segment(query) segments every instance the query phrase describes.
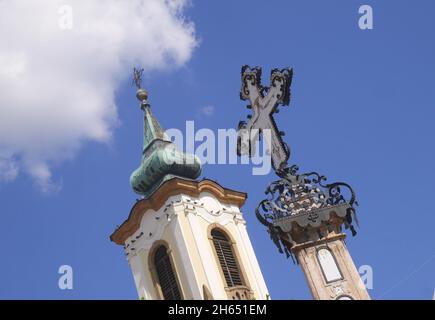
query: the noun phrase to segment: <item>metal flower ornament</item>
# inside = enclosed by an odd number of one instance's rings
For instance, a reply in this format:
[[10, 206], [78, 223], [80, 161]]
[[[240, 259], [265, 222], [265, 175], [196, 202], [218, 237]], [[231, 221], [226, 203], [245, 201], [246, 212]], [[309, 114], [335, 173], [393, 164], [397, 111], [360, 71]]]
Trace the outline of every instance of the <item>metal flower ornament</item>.
[[133, 70], [132, 86], [133, 85], [134, 85], [138, 88], [136, 89], [141, 89], [142, 80], [144, 69], [142, 68], [138, 68], [134, 67]]
[[295, 165], [289, 166], [290, 148], [283, 140], [284, 132], [279, 130], [273, 117], [279, 110], [280, 105], [288, 106], [290, 102], [290, 89], [292, 81], [293, 72], [292, 68], [278, 69], [272, 69], [270, 76], [270, 87], [263, 86], [261, 82], [262, 71], [260, 67], [242, 66], [241, 77], [242, 84], [240, 94], [240, 99], [249, 101], [247, 108], [253, 110], [253, 115], [248, 115], [249, 122], [240, 121], [238, 127], [238, 141], [237, 150], [238, 154], [251, 156], [255, 154], [255, 143], [259, 137], [265, 138], [271, 158], [273, 168], [279, 179], [271, 183], [266, 189], [267, 198], [261, 201], [256, 208], [256, 216], [261, 223], [266, 226], [271, 238], [278, 248], [280, 253], [286, 253], [287, 257], [291, 256], [291, 250], [296, 245], [310, 240], [310, 236], [314, 231], [318, 237], [326, 236], [333, 231], [341, 230], [342, 224], [347, 229], [351, 230], [352, 235], [356, 234], [352, 221], [357, 223], [355, 209], [358, 204], [353, 189], [345, 182], [326, 183], [326, 177], [315, 172], [299, 173], [299, 167]]

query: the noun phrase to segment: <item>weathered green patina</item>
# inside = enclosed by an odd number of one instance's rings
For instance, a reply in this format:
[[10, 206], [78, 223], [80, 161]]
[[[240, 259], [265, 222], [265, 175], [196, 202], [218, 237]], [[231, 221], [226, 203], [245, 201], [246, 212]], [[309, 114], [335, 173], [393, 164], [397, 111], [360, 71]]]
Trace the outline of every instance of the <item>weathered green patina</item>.
[[141, 108], [144, 113], [144, 142], [142, 156], [141, 166], [133, 172], [130, 177], [130, 184], [135, 192], [142, 195], [146, 198], [150, 196], [162, 183], [174, 177], [181, 177], [191, 179], [195, 179], [201, 174], [201, 164], [199, 159], [195, 156], [191, 154], [186, 154], [176, 149], [175, 145], [165, 134], [160, 125], [153, 115], [149, 104], [147, 100], [148, 96], [145, 90], [140, 88], [137, 92], [137, 97], [141, 103]]

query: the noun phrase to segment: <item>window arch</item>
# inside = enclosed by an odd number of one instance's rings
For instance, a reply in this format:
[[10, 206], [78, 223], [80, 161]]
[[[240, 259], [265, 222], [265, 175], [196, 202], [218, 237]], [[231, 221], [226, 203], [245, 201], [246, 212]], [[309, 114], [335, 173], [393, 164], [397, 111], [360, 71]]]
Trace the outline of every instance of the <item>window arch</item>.
[[212, 240], [226, 283], [228, 288], [239, 286], [243, 286], [244, 284], [241, 272], [236, 258], [234, 252], [233, 247], [231, 242], [225, 233], [220, 230], [216, 228], [211, 231]]
[[182, 298], [181, 291], [179, 287], [177, 279], [176, 274], [173, 269], [170, 257], [166, 246], [161, 245], [155, 250], [154, 257], [154, 265], [158, 282], [160, 286], [161, 292], [165, 300], [181, 300]]

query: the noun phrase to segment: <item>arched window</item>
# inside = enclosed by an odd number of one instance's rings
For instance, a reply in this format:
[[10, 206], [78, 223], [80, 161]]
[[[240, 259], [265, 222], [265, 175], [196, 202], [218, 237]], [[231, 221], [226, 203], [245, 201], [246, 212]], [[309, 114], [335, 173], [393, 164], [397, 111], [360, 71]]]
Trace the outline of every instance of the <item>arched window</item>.
[[212, 239], [216, 252], [218, 259], [226, 281], [227, 287], [231, 288], [232, 287], [240, 286], [244, 285], [238, 263], [235, 257], [231, 242], [228, 238], [223, 232], [218, 229], [213, 229], [211, 232]]
[[324, 248], [317, 250], [317, 257], [323, 274], [325, 278], [326, 282], [330, 283], [335, 281], [340, 280], [343, 278], [340, 271], [338, 267], [335, 259], [332, 253], [329, 249], [325, 248]]
[[181, 292], [178, 285], [176, 275], [173, 269], [167, 249], [164, 245], [160, 245], [155, 252], [154, 257], [154, 263], [157, 276], [163, 297], [166, 300], [182, 300]]

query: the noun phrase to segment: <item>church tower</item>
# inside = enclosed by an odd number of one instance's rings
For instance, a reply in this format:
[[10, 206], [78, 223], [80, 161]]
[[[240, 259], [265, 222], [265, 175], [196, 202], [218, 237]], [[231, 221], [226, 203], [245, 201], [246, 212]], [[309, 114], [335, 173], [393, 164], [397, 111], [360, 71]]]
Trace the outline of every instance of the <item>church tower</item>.
[[136, 83], [138, 87], [137, 95], [144, 115], [144, 141], [141, 166], [131, 174], [130, 181], [133, 190], [143, 196], [133, 206], [127, 219], [113, 233], [109, 238], [115, 243], [123, 246], [132, 272], [139, 298], [146, 299], [267, 299], [268, 292], [246, 229], [246, 223], [240, 210], [247, 197], [245, 193], [225, 188], [210, 179], [196, 180], [201, 172], [201, 164], [197, 157], [178, 151], [173, 143], [168, 139], [157, 121], [152, 115], [147, 93]]

